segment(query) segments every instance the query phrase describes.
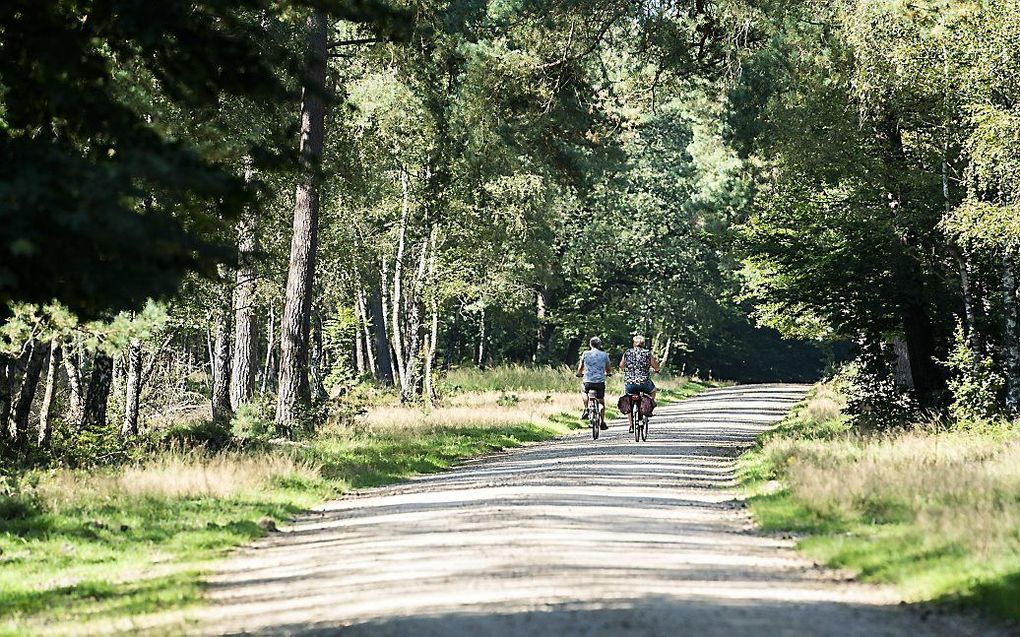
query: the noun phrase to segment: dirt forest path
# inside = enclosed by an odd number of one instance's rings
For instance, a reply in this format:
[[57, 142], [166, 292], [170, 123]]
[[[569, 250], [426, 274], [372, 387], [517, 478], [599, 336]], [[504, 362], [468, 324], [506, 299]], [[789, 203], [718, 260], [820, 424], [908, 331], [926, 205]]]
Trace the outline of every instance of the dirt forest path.
[[734, 458], [804, 395], [804, 385], [759, 385], [719, 389], [656, 411], [648, 443], [635, 443], [619, 421], [595, 443], [587, 432], [477, 460], [444, 474], [428, 476], [335, 501], [238, 554], [211, 581], [212, 604], [203, 614], [205, 632], [280, 635], [333, 634], [366, 636], [671, 635], [989, 635], [990, 631], [972, 619], [900, 606], [889, 591], [853, 583], [796, 555], [790, 541], [757, 533], [735, 492]]

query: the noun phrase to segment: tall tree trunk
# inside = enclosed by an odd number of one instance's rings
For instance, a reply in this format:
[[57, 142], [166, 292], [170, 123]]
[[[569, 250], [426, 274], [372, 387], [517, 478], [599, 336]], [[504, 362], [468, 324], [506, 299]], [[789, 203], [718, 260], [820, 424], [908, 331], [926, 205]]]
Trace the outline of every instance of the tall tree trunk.
[[327, 374], [327, 364], [324, 355], [321, 314], [315, 310], [312, 315], [310, 366], [311, 393], [314, 400], [319, 401], [325, 400], [327, 396], [324, 386], [324, 381]]
[[226, 316], [221, 315], [218, 319], [215, 328], [212, 365], [213, 371], [213, 381], [211, 405], [212, 409], [212, 418], [214, 422], [222, 424], [228, 423], [233, 416], [230, 401], [230, 334]]
[[124, 418], [121, 429], [121, 436], [127, 436], [138, 435], [139, 407], [143, 373], [142, 366], [142, 350], [140, 338], [132, 338], [129, 344], [127, 356], [127, 372], [125, 397]]
[[84, 407], [85, 395], [81, 365], [74, 349], [68, 349], [66, 343], [61, 345], [65, 373], [68, 381], [69, 399], [67, 422], [81, 422]]
[[[256, 266], [257, 238], [257, 219], [254, 208], [249, 207], [242, 212], [238, 221], [237, 234], [238, 262], [233, 300], [234, 320], [234, 342], [230, 384], [230, 401], [232, 409], [236, 410], [251, 400], [254, 393], [257, 364], [257, 351], [258, 333], [255, 300], [257, 276]], [[245, 161], [244, 175], [245, 181], [250, 183], [254, 177], [251, 159]]]
[[545, 292], [542, 288], [536, 291], [536, 313], [537, 325], [535, 351], [533, 357], [533, 362], [538, 363], [545, 362], [546, 358], [546, 322], [547, 308]]
[[126, 360], [123, 355], [117, 354], [113, 359], [112, 390], [112, 395], [117, 402], [124, 395], [126, 375]]
[[408, 331], [405, 379], [406, 384], [402, 389], [402, 400], [410, 400], [414, 395], [423, 393], [421, 370], [422, 322], [421, 318], [422, 302], [422, 290], [424, 286], [428, 251], [429, 245], [427, 240], [420, 250], [413, 288], [407, 298], [408, 312], [407, 327]]
[[355, 369], [357, 375], [360, 379], [366, 374], [367, 366], [366, 362], [365, 341], [364, 337], [361, 331], [360, 323], [354, 334], [354, 347]]
[[14, 374], [14, 358], [8, 355], [0, 352], [0, 438], [6, 439], [8, 435], [7, 427], [3, 426], [7, 422], [11, 412], [11, 406], [13, 390]]
[[43, 399], [40, 407], [37, 443], [41, 448], [48, 448], [52, 437], [52, 407], [62, 351], [61, 345], [58, 339], [54, 339], [51, 343]]
[[26, 352], [22, 357], [23, 362], [22, 366], [23, 370], [17, 390], [13, 393], [10, 414], [8, 421], [8, 438], [16, 445], [21, 445], [27, 440], [29, 428], [29, 419], [32, 405], [44, 363], [48, 360], [49, 345], [33, 341]]
[[384, 307], [381, 288], [385, 287], [386, 283], [385, 275], [383, 275], [380, 286], [372, 290], [369, 304], [372, 317], [372, 326], [374, 335], [376, 355], [376, 376], [385, 386], [392, 386], [394, 382], [393, 364], [390, 355]]
[[263, 393], [267, 392], [269, 380], [273, 375], [273, 360], [275, 348], [275, 343], [274, 341], [276, 333], [275, 326], [275, 308], [270, 302], [267, 320], [267, 345], [260, 391]]
[[[393, 291], [391, 301], [391, 320], [390, 335], [393, 348], [402, 398], [407, 392], [408, 380], [406, 376], [407, 364], [405, 356], [400, 313], [402, 290], [402, 272], [409, 208], [409, 181], [407, 172], [402, 166], [401, 171], [402, 201], [401, 218], [399, 227], [398, 244], [394, 265], [393, 282]], [[413, 352], [407, 352], [407, 356], [413, 356]]]
[[982, 355], [981, 346], [982, 341], [977, 322], [977, 315], [972, 291], [969, 259], [965, 256], [957, 256], [959, 269], [967, 330], [967, 342], [972, 352], [978, 355]]
[[[387, 260], [384, 255], [381, 259], [381, 278], [380, 297], [382, 305], [384, 319], [388, 321], [390, 309], [390, 280]], [[398, 369], [396, 361], [396, 354], [392, 346], [391, 327], [385, 323], [383, 332], [387, 338], [386, 342], [387, 352], [386, 358], [389, 362], [389, 373], [391, 380], [391, 384], [396, 385], [398, 381], [399, 377]]]
[[372, 338], [365, 294], [364, 290], [359, 287], [357, 294], [356, 305], [359, 323], [359, 329], [358, 342], [362, 344], [361, 349], [361, 364], [360, 374], [369, 373], [376, 375], [377, 372]]
[[319, 202], [319, 171], [324, 142], [326, 106], [325, 102], [328, 37], [328, 26], [325, 12], [315, 11], [308, 19], [308, 38], [306, 55], [309, 66], [303, 93], [300, 152], [301, 169], [296, 191], [293, 232], [284, 311], [281, 321], [281, 347], [278, 398], [275, 422], [279, 429], [287, 433], [292, 432], [310, 398], [308, 381], [310, 316], [317, 245]]
[[437, 278], [437, 247], [438, 227], [433, 227], [430, 237], [430, 252], [428, 264], [428, 275], [427, 279], [430, 289], [428, 296], [431, 313], [429, 336], [425, 360], [424, 379], [424, 388], [423, 393], [426, 404], [430, 407], [435, 403], [436, 395], [433, 380], [433, 374], [438, 344], [439, 318], [439, 282]]
[[909, 358], [910, 375], [915, 393], [921, 405], [926, 407], [934, 405], [941, 382], [940, 373], [937, 366], [934, 333], [928, 314], [918, 301], [909, 301], [905, 307], [904, 320], [904, 329], [907, 353]]
[[486, 310], [484, 306], [481, 308], [480, 323], [476, 362], [479, 369], [484, 369], [484, 365], [486, 352], [486, 341], [487, 337], [486, 330]]
[[452, 365], [456, 350], [458, 349], [460, 336], [460, 332], [461, 312], [459, 307], [454, 313], [452, 325], [447, 334], [446, 345], [443, 364], [443, 369], [448, 371]]
[[1006, 410], [1011, 415], [1016, 415], [1020, 406], [1020, 343], [1018, 339], [1017, 289], [1013, 264], [1009, 256], [1005, 255], [1003, 259], [1002, 269], [1003, 307], [1005, 319], [1004, 334], [1004, 348], [1006, 363]]
[[915, 386], [911, 369], [911, 361], [908, 347], [905, 341], [895, 337], [891, 342], [896, 359], [894, 366], [894, 380], [896, 385], [901, 388], [907, 390], [914, 390]]
[[112, 381], [112, 360], [110, 356], [102, 352], [97, 352], [94, 357], [89, 381], [84, 402], [81, 422], [84, 428], [102, 427], [106, 425], [107, 417], [107, 409]]

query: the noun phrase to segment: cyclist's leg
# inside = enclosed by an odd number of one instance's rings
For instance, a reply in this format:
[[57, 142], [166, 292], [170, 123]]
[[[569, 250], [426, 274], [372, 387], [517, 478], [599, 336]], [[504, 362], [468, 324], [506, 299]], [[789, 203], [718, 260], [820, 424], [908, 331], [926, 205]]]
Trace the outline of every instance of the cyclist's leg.
[[596, 396], [601, 412], [600, 411], [602, 425], [605, 427], [606, 419], [605, 384], [604, 382], [595, 386]]
[[[633, 431], [635, 423], [634, 422], [634, 414], [633, 403], [630, 409], [628, 409], [629, 431]], [[636, 386], [625, 382], [624, 390], [626, 395], [631, 396], [637, 391]]]

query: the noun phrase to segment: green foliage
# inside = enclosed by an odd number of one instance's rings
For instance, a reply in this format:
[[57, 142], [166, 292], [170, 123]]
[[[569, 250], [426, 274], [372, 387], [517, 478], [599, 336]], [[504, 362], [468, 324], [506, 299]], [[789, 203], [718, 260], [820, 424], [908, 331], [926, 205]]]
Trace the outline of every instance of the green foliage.
[[242, 443], [266, 441], [273, 437], [274, 433], [273, 412], [275, 405], [274, 397], [270, 395], [260, 395], [256, 399], [244, 404], [239, 407], [230, 423], [230, 437]]
[[78, 423], [67, 423], [60, 420], [54, 428], [52, 446], [48, 455], [61, 464], [74, 468], [83, 468], [122, 463], [130, 458], [131, 451], [126, 441], [120, 437], [118, 428], [113, 424], [97, 427], [80, 427]]
[[330, 366], [328, 373], [323, 381], [324, 388], [329, 395], [336, 395], [348, 392], [357, 381], [349, 345], [356, 337], [360, 328], [360, 322], [353, 308], [341, 306], [337, 308], [336, 312], [324, 322], [322, 329], [323, 347], [329, 354]]
[[909, 391], [896, 383], [894, 370], [895, 353], [889, 348], [874, 348], [863, 351], [851, 364], [844, 367], [836, 379], [837, 385], [847, 398], [847, 411], [851, 415], [853, 424], [860, 430], [865, 432], [886, 431], [907, 426], [915, 422], [920, 412], [918, 404]]
[[954, 373], [948, 384], [954, 398], [950, 406], [950, 414], [955, 422], [978, 424], [989, 421], [1001, 415], [999, 397], [1004, 387], [1004, 378], [996, 368], [994, 360], [986, 356], [979, 356], [968, 342], [962, 326], [958, 324], [955, 334], [955, 345], [945, 365]]
[[178, 422], [154, 432], [153, 440], [159, 447], [174, 449], [184, 449], [197, 448], [218, 449], [227, 445], [231, 440], [232, 430], [224, 425], [205, 418], [199, 418], [189, 421]]

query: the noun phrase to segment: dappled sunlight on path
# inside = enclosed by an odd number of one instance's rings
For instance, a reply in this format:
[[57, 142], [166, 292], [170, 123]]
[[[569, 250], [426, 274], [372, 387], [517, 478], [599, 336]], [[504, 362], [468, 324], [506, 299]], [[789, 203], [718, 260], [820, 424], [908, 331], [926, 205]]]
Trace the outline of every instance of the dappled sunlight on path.
[[635, 443], [619, 420], [596, 442], [586, 432], [473, 461], [445, 474], [428, 476], [332, 502], [232, 558], [209, 585], [213, 605], [202, 613], [208, 631], [266, 634], [340, 633], [354, 635], [717, 635], [750, 634], [831, 635], [980, 634], [962, 618], [937, 616], [923, 623], [920, 614], [892, 605], [897, 600], [880, 589], [848, 583], [796, 556], [788, 541], [757, 534], [733, 490], [735, 457], [804, 395], [804, 386], [768, 385], [719, 389], [657, 411], [647, 443]]

